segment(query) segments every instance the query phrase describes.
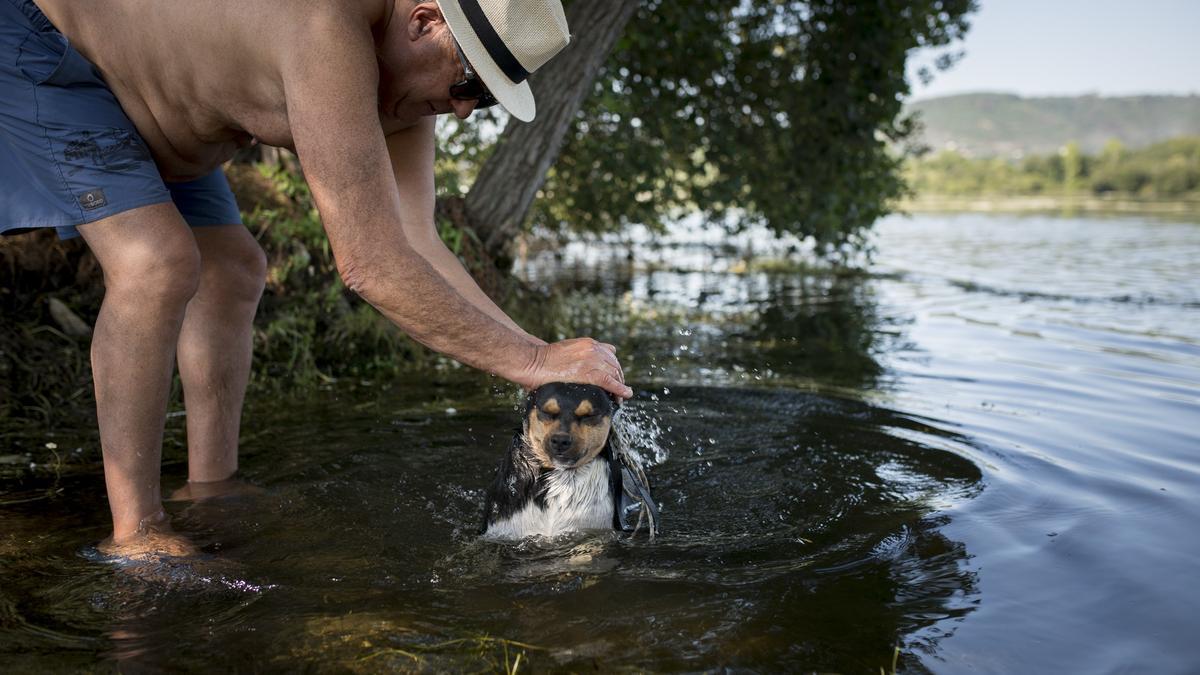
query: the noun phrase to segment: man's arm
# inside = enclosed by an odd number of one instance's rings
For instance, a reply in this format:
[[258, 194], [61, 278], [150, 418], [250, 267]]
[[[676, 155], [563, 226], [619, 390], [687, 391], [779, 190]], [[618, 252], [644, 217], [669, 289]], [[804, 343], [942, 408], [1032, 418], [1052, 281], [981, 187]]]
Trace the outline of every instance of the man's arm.
[[621, 396], [630, 396], [612, 347], [586, 338], [545, 345], [480, 310], [452, 287], [409, 241], [401, 224], [403, 212], [377, 110], [377, 68], [368, 26], [338, 16], [339, 6], [332, 6], [320, 17], [307, 21], [281, 64], [289, 119], [296, 150], [321, 216], [341, 276], [348, 285], [418, 342], [474, 367], [487, 370], [528, 388], [556, 380], [593, 383]]
[[[481, 311], [515, 331], [528, 335], [485, 294], [459, 260], [445, 245], [438, 234], [435, 222], [435, 199], [434, 166], [436, 148], [435, 135], [436, 117], [424, 117], [416, 126], [392, 134], [387, 137], [387, 147], [402, 208], [400, 222], [407, 239], [414, 249], [432, 265], [461, 296]], [[542, 340], [529, 335], [530, 340], [543, 344]]]

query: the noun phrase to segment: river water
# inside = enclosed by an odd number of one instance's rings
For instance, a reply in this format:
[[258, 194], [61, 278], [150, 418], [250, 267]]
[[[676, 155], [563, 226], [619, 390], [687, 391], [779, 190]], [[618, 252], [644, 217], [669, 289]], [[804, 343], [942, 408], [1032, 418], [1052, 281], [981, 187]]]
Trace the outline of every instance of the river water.
[[[874, 234], [875, 260], [862, 274], [789, 264], [786, 245], [686, 231], [535, 252], [519, 269], [531, 284], [553, 290], [557, 301], [530, 310], [550, 313], [562, 335], [592, 334], [618, 343], [636, 398], [620, 413], [649, 467], [665, 530], [656, 541], [602, 533], [514, 546], [476, 541], [484, 487], [517, 419], [514, 394], [450, 366], [419, 382], [335, 384], [297, 400], [255, 400], [248, 408], [242, 474], [261, 492], [223, 500], [169, 505], [175, 524], [205, 549], [201, 560], [149, 568], [119, 568], [98, 560], [91, 545], [107, 532], [102, 476], [95, 462], [27, 466], [32, 437], [0, 452], [0, 657], [7, 673], [84, 668], [277, 671], [504, 670], [700, 670], [900, 672], [1196, 672], [1200, 667], [1197, 627], [1200, 500], [1200, 224], [1137, 219], [950, 215], [886, 219]], [[169, 419], [164, 482], [170, 487], [183, 481], [180, 417]], [[62, 430], [55, 452], [96, 456], [95, 438], [85, 430]]]

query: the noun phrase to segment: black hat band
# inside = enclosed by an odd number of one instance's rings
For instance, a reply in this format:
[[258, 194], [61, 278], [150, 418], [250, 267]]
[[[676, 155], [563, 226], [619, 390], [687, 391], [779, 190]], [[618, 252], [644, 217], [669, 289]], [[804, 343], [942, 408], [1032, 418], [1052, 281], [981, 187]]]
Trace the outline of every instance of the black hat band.
[[496, 31], [479, 5], [478, 0], [459, 0], [459, 4], [472, 27], [491, 57], [511, 81], [515, 83], [523, 82], [529, 76], [529, 72], [524, 68], [508, 48]]

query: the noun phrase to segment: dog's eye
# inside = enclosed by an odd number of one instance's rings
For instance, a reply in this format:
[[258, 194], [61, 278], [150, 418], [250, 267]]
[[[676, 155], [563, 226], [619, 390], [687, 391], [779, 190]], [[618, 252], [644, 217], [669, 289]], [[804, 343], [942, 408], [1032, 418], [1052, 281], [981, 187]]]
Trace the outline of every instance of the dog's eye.
[[556, 419], [559, 415], [556, 413], [550, 413], [546, 411], [539, 408], [538, 411], [539, 416], [545, 419]]

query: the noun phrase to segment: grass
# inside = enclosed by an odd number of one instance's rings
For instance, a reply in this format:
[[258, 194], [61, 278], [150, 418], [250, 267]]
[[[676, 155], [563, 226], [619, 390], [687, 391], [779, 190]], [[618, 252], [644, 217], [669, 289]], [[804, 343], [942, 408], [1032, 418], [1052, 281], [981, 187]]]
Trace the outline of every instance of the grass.
[[[440, 670], [437, 664], [430, 663], [429, 655], [443, 654], [450, 651], [450, 656], [471, 656], [481, 667], [478, 672], [503, 672], [509, 675], [517, 675], [523, 665], [529, 666], [528, 651], [547, 651], [546, 648], [518, 641], [482, 635], [474, 637], [454, 639], [428, 645], [414, 645], [406, 649], [391, 647], [380, 648], [355, 660], [358, 664], [382, 657], [395, 656], [409, 660], [414, 669], [424, 670], [429, 669]], [[461, 663], [452, 670], [465, 671]]]
[[895, 675], [897, 671], [898, 661], [901, 651], [899, 646], [896, 646], [893, 653], [890, 670], [885, 671], [885, 670], [881, 665], [880, 670], [880, 675]]

